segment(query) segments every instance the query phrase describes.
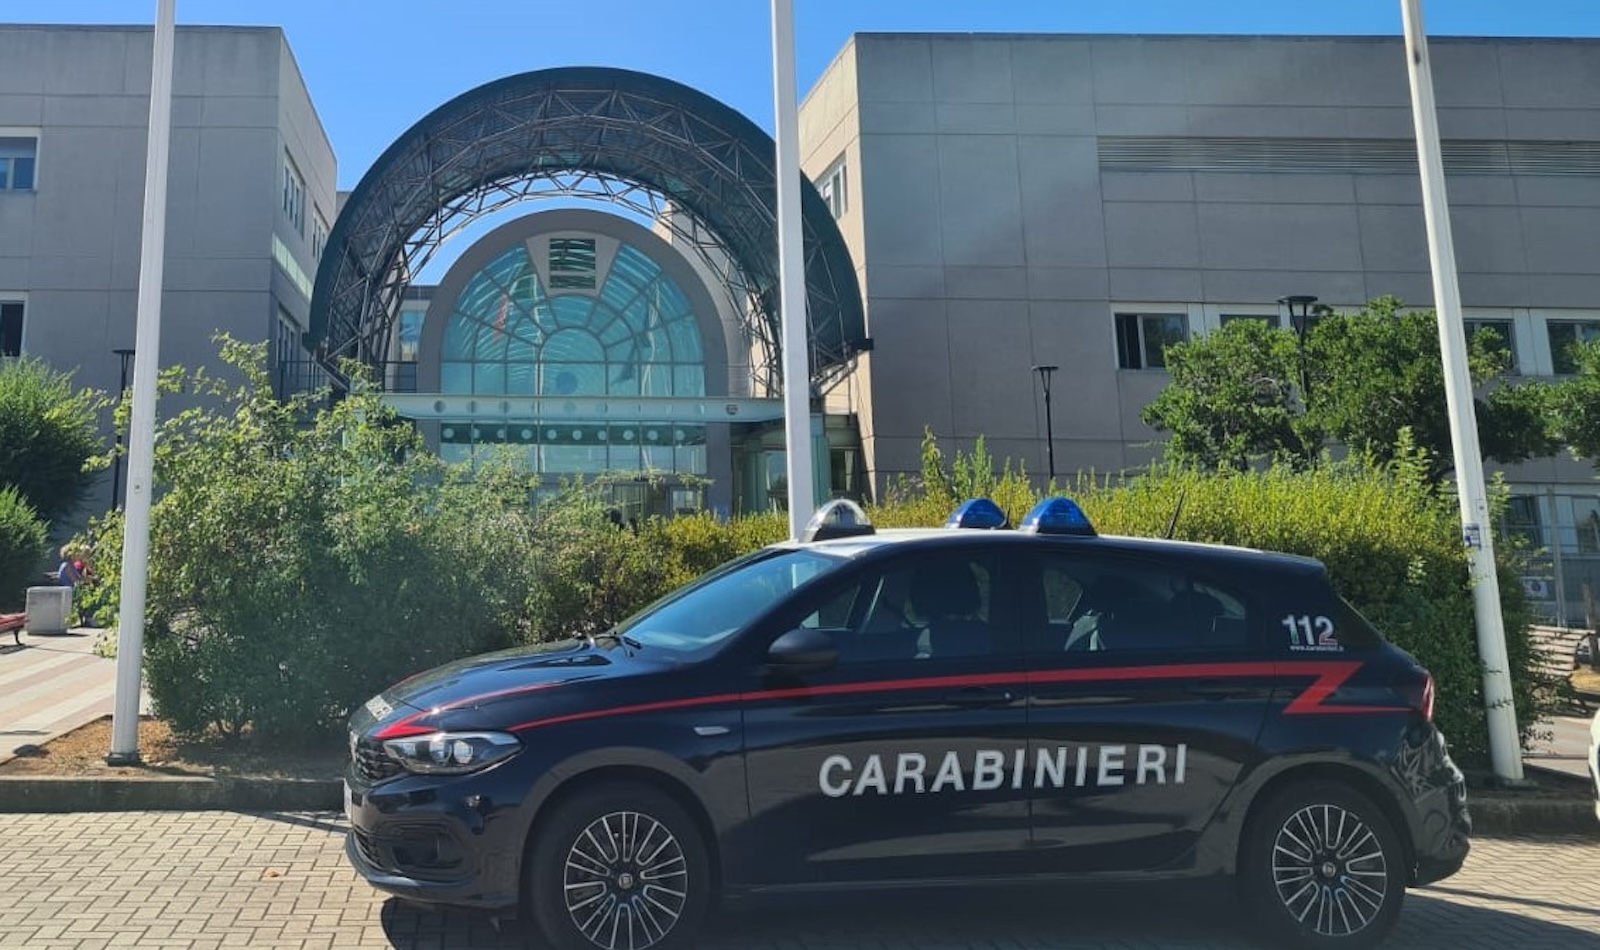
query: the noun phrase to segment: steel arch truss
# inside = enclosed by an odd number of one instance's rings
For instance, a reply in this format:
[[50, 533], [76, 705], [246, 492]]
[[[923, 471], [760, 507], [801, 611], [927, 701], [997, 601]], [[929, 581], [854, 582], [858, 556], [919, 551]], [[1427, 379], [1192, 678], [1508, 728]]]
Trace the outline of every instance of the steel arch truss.
[[[776, 393], [782, 376], [773, 140], [738, 112], [686, 86], [647, 74], [608, 68], [574, 67], [520, 74], [479, 87], [443, 105], [404, 133], [375, 163], [352, 194], [333, 227], [317, 273], [307, 344], [330, 369], [345, 358], [376, 366], [386, 359], [390, 334], [405, 287], [445, 241], [476, 218], [534, 198], [580, 197], [608, 201], [668, 227], [708, 265], [745, 319], [744, 334], [750, 344], [752, 385]], [[802, 192], [811, 376], [814, 384], [832, 378], [846, 365], [864, 336], [862, 304], [852, 262], [836, 224], [814, 187], [805, 181]]]

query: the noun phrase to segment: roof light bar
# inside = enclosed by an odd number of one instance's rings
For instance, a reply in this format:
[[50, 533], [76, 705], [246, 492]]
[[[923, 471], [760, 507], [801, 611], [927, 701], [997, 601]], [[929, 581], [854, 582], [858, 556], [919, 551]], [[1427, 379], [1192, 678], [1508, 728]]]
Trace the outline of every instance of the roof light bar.
[[975, 498], [964, 503], [954, 511], [945, 524], [945, 528], [1007, 529], [1011, 526], [1004, 512], [989, 498]]
[[1032, 533], [1055, 535], [1096, 536], [1097, 532], [1082, 509], [1069, 498], [1059, 496], [1045, 499], [1027, 513], [1019, 530]]
[[818, 508], [809, 521], [802, 540], [809, 542], [839, 538], [875, 534], [875, 529], [866, 513], [859, 505], [847, 499], [835, 499]]

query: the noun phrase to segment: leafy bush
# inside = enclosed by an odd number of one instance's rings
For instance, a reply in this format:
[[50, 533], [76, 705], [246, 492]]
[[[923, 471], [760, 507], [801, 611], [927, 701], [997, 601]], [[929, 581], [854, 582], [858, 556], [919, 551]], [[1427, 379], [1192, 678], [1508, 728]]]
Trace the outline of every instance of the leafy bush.
[[56, 371], [39, 359], [25, 357], [0, 361], [0, 458], [0, 485], [15, 486], [43, 520], [50, 523], [69, 513], [81, 502], [97, 471], [107, 461], [100, 456], [105, 447], [98, 433], [98, 414], [108, 403], [99, 391], [73, 388], [70, 373]]
[[73, 595], [74, 607], [81, 619], [95, 626], [110, 629], [115, 627], [120, 596], [123, 525], [123, 512], [111, 511], [89, 521], [86, 531], [72, 540], [71, 545], [82, 553], [92, 571], [92, 577], [79, 585]]
[[354, 704], [409, 674], [460, 656], [508, 645], [516, 638], [530, 577], [518, 552], [531, 545], [533, 524], [526, 481], [494, 466], [476, 472], [444, 465], [372, 395], [353, 394], [331, 409], [312, 414], [308, 397], [279, 404], [262, 369], [264, 348], [226, 342], [222, 357], [246, 376], [236, 391], [196, 375], [189, 387], [221, 398], [220, 406], [189, 409], [162, 426], [155, 471], [164, 493], [152, 513], [146, 657], [150, 691], [158, 712], [183, 732], [256, 733], [276, 740], [336, 728]]
[[17, 488], [0, 486], [0, 612], [17, 612], [23, 609], [27, 588], [37, 580], [46, 551], [46, 526]]

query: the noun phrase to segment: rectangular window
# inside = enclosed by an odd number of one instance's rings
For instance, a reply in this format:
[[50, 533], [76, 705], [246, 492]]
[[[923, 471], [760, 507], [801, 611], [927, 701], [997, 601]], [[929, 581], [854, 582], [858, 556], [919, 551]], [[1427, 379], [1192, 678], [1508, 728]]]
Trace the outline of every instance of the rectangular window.
[[818, 180], [817, 185], [819, 193], [835, 219], [841, 218], [848, 210], [848, 179], [845, 158], [841, 155]]
[[1036, 597], [1042, 597], [1042, 609], [1029, 612], [1041, 620], [1028, 633], [1029, 651], [1047, 656], [1084, 652], [1241, 648], [1250, 644], [1249, 623], [1245, 598], [1238, 592], [1186, 573], [1148, 565], [1048, 554], [1034, 562], [1035, 573], [1025, 578]]
[[1233, 314], [1225, 313], [1220, 315], [1220, 325], [1225, 326], [1236, 321], [1253, 321], [1261, 323], [1271, 328], [1276, 329], [1280, 327], [1280, 318], [1274, 314]]
[[22, 352], [23, 323], [25, 306], [19, 301], [0, 302], [0, 357], [19, 357]]
[[1188, 336], [1187, 316], [1183, 314], [1163, 313], [1116, 313], [1116, 341], [1120, 368], [1128, 369], [1160, 369], [1166, 367], [1165, 348], [1173, 344], [1186, 341]]
[[1547, 331], [1554, 372], [1559, 375], [1569, 375], [1577, 373], [1577, 364], [1570, 349], [1576, 344], [1600, 338], [1600, 322], [1592, 321], [1562, 321], [1552, 320], [1547, 322]]
[[1490, 331], [1494, 338], [1492, 346], [1493, 351], [1504, 355], [1510, 372], [1515, 373], [1517, 365], [1514, 344], [1513, 323], [1509, 320], [1475, 319], [1465, 319], [1464, 324], [1465, 333], [1469, 346], [1483, 331]]
[[0, 191], [32, 191], [34, 187], [37, 140], [31, 137], [0, 137]]
[[594, 239], [578, 238], [554, 238], [550, 241], [549, 264], [550, 285], [552, 289], [594, 289], [596, 285], [596, 245]]
[[413, 309], [402, 309], [399, 321], [399, 344], [398, 357], [401, 362], [413, 363], [418, 360], [420, 349], [420, 338], [426, 311]]
[[283, 183], [283, 209], [289, 221], [298, 233], [304, 234], [305, 200], [305, 186], [304, 179], [293, 160], [286, 151], [285, 156]]
[[313, 206], [312, 252], [314, 260], [319, 260], [325, 247], [329, 231], [329, 227], [319, 209]]
[[1502, 522], [1503, 533], [1509, 538], [1520, 540], [1530, 549], [1538, 549], [1544, 546], [1538, 497], [1528, 495], [1513, 495], [1507, 499], [1507, 503]]

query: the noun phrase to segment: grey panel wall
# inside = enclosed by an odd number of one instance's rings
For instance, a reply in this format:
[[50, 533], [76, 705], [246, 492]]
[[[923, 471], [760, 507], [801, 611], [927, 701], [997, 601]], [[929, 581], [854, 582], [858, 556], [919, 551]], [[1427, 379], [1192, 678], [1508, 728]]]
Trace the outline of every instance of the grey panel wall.
[[[1404, 168], [1290, 173], [1275, 165], [1240, 170], [1112, 170], [1098, 159], [1102, 137], [1411, 140], [1412, 124], [1404, 58], [1399, 39], [1359, 38], [859, 34], [851, 42], [860, 142], [859, 187], [869, 331], [878, 345], [871, 358], [868, 462], [878, 481], [916, 466], [911, 446], [926, 424], [964, 446], [979, 436], [1020, 446], [1032, 470], [1043, 471], [1043, 405], [1029, 366], [1059, 364], [1053, 408], [1058, 471], [1083, 458], [1101, 470], [1143, 464], [1154, 452], [1138, 411], [1166, 382], [1163, 372], [1118, 369], [1111, 313], [1120, 305], [1271, 305], [1282, 294], [1307, 293], [1344, 307], [1387, 293], [1429, 306], [1432, 294], [1418, 183]], [[1600, 176], [1538, 174], [1529, 169], [1451, 176], [1452, 221], [1466, 306], [1600, 310], [1600, 257], [1591, 252], [1600, 229]], [[1600, 43], [1588, 40], [1436, 39], [1432, 45], [1441, 124], [1448, 139], [1600, 141]]]
[[[112, 392], [118, 387], [120, 366], [113, 349], [134, 346], [151, 67], [151, 30], [125, 27], [0, 26], [0, 127], [38, 134], [38, 177], [33, 193], [0, 192], [0, 292], [26, 293], [25, 350], [58, 366], [77, 369], [77, 382]], [[296, 146], [308, 154], [322, 208], [334, 206], [333, 153], [277, 28], [184, 28], [176, 36], [161, 346], [161, 364], [215, 365], [214, 334], [223, 330], [243, 340], [265, 340], [270, 332], [275, 271], [270, 254], [286, 125], [293, 125]], [[100, 504], [109, 498], [109, 486], [102, 483]], [[300, 250], [311, 271], [309, 247]]]

